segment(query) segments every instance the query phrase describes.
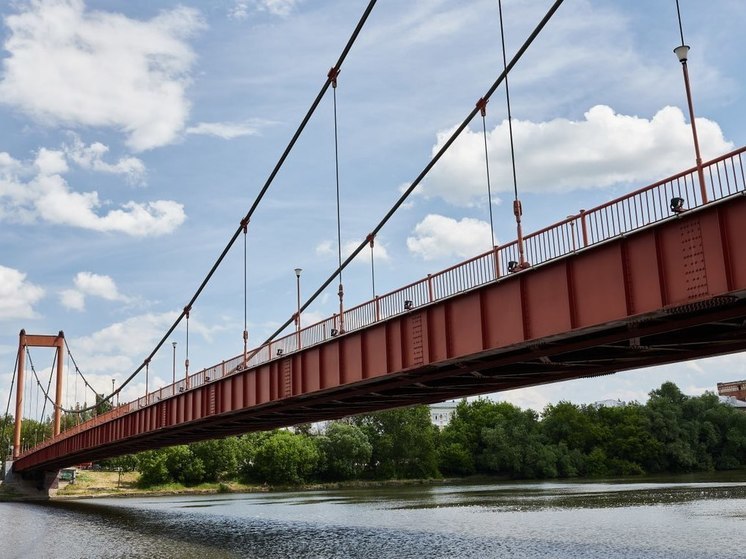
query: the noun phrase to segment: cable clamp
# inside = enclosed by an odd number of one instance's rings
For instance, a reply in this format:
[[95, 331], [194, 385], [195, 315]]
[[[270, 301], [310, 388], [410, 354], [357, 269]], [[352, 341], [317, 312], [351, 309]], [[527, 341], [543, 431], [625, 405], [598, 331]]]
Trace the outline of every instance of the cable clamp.
[[246, 217], [241, 220], [240, 225], [242, 229], [244, 234], [248, 233], [247, 232], [247, 229], [249, 222], [250, 221], [248, 217]]
[[374, 246], [374, 242], [375, 236], [373, 233], [371, 233], [366, 237], [366, 241], [370, 244], [371, 248]]
[[332, 67], [329, 71], [327, 76], [330, 81], [333, 88], [337, 88], [337, 78], [341, 70], [335, 67]]
[[477, 101], [476, 106], [480, 111], [480, 113], [482, 117], [486, 116], [486, 106], [489, 100], [484, 98], [481, 98]]

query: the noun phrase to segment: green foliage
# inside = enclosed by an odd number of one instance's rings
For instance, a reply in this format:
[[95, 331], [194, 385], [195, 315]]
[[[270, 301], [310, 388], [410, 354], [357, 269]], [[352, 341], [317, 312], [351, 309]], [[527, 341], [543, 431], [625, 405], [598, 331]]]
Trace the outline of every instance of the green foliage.
[[236, 477], [238, 470], [238, 440], [234, 437], [227, 437], [229, 438], [209, 440], [190, 444], [190, 449], [195, 458], [201, 461], [204, 467], [204, 481], [216, 482], [220, 480]]
[[373, 448], [364, 431], [355, 424], [336, 422], [329, 425], [325, 434], [316, 439], [320, 454], [320, 465], [319, 469], [321, 477], [328, 480], [347, 480], [357, 478], [361, 475], [371, 459]]
[[278, 430], [260, 441], [255, 449], [251, 466], [248, 470], [249, 478], [261, 482], [272, 484], [297, 484], [307, 482], [316, 469], [319, 459], [319, 452], [312, 439], [307, 436], [297, 434], [282, 430]]
[[429, 409], [425, 406], [415, 406], [353, 417], [354, 424], [361, 428], [372, 446], [371, 458], [369, 468], [373, 475], [378, 478], [389, 479], [393, 478], [402, 479], [440, 478], [437, 459], [437, 452], [439, 431], [431, 422]]
[[[431, 424], [428, 407], [418, 406], [358, 416], [346, 421], [330, 423], [324, 434], [316, 434], [308, 425], [294, 433], [284, 430], [256, 433], [141, 453], [137, 462], [143, 486], [177, 481], [189, 485], [210, 481], [223, 481], [237, 477], [247, 481], [276, 484], [299, 484], [317, 479], [333, 481], [370, 477], [379, 479], [436, 478], [442, 475], [493, 475], [519, 479], [630, 475], [653, 473], [703, 471], [746, 467], [746, 414], [722, 404], [713, 393], [689, 398], [670, 382], [651, 392], [647, 404], [633, 403], [616, 407], [579, 406], [568, 402], [547, 406], [541, 415], [506, 403], [482, 399], [459, 403], [451, 423], [440, 432]], [[26, 436], [49, 425], [28, 421]], [[106, 462], [112, 466], [135, 457], [121, 457]]]
[[128, 454], [99, 461], [98, 464], [103, 470], [128, 472], [138, 470], [139, 464], [139, 456], [135, 454]]
[[173, 480], [167, 466], [167, 458], [166, 449], [159, 449], [157, 450], [146, 451], [138, 454], [138, 467], [140, 474], [138, 481], [138, 485], [145, 487], [167, 483]]

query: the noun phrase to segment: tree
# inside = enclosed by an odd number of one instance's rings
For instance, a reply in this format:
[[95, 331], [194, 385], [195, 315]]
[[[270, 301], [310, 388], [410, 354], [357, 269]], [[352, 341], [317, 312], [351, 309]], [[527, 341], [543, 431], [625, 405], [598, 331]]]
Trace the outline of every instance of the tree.
[[360, 476], [369, 462], [372, 454], [372, 447], [364, 431], [356, 425], [342, 422], [333, 422], [328, 427], [325, 434], [317, 438], [317, 443], [320, 453], [320, 472], [322, 477], [329, 480], [344, 480], [356, 478]]
[[450, 422], [442, 431], [439, 455], [439, 462], [441, 470], [448, 475], [470, 475], [482, 470], [477, 464], [478, 457], [483, 453], [484, 445], [482, 435], [484, 428], [494, 428], [502, 419], [500, 404], [485, 398], [481, 398], [471, 402], [464, 400], [459, 403]]
[[172, 481], [167, 464], [167, 455], [164, 449], [145, 451], [138, 454], [138, 459], [140, 476], [137, 483], [142, 487], [146, 487], [163, 484]]
[[297, 484], [306, 482], [316, 469], [319, 458], [318, 450], [310, 438], [279, 429], [260, 442], [253, 457], [253, 464], [251, 470], [252, 477], [259, 481], [276, 484]]
[[395, 478], [402, 479], [435, 478], [439, 477], [437, 447], [439, 431], [431, 422], [429, 409], [425, 406], [413, 406], [354, 417], [353, 422], [363, 430], [372, 446], [371, 460], [369, 467], [376, 477], [386, 479]]
[[106, 459], [98, 462], [98, 464], [103, 470], [131, 472], [139, 469], [139, 454], [127, 454], [124, 455]]
[[214, 482], [228, 478], [235, 477], [238, 471], [238, 440], [234, 437], [226, 437], [228, 438], [209, 440], [190, 444], [190, 449], [193, 455], [196, 459], [200, 460], [204, 467], [204, 480]]

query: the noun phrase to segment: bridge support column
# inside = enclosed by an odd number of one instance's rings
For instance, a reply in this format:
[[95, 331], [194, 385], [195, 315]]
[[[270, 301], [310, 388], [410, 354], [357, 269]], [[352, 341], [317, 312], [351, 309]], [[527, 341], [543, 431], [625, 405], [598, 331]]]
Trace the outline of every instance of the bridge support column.
[[21, 432], [23, 408], [25, 365], [25, 355], [27, 347], [54, 347], [56, 352], [56, 383], [54, 405], [53, 436], [59, 435], [61, 428], [61, 418], [63, 383], [63, 363], [64, 333], [60, 330], [57, 336], [35, 335], [29, 335], [22, 329], [19, 335], [18, 362], [18, 371], [16, 391], [16, 400], [15, 421], [13, 445], [13, 459], [17, 459], [21, 452]]
[[54, 413], [53, 436], [59, 435], [61, 430], [61, 414], [62, 402], [63, 380], [63, 356], [64, 334], [61, 330], [55, 343], [57, 355], [56, 356], [56, 381], [55, 400]]
[[13, 471], [13, 461], [8, 461], [5, 466], [4, 479], [1, 485], [3, 495], [14, 499], [23, 500], [47, 500], [52, 496], [54, 496], [59, 488], [59, 470], [47, 471], [37, 471], [27, 475], [18, 473]]
[[19, 336], [18, 361], [18, 369], [16, 389], [16, 402], [13, 447], [12, 457], [14, 461], [20, 455], [21, 449], [21, 432], [23, 408], [23, 402], [25, 358], [25, 330], [21, 329]]

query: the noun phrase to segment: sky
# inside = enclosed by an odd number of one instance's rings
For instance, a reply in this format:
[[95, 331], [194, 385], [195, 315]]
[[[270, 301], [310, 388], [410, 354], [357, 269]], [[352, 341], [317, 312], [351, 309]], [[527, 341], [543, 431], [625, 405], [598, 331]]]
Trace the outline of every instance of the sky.
[[[0, 403], [6, 404], [20, 333], [53, 334], [63, 330], [76, 363], [100, 393], [118, 385], [139, 366], [190, 299], [247, 212], [343, 48], [367, 4], [365, 0], [234, 0], [184, 1], [7, 0], [0, 3]], [[675, 1], [567, 0], [510, 75], [517, 185], [523, 205], [524, 231], [530, 232], [692, 166], [694, 159], [681, 67], [672, 49], [680, 44]], [[337, 91], [341, 250], [360, 244], [503, 69], [497, 0], [413, 0], [378, 3], [341, 69]], [[250, 222], [247, 238], [247, 311], [250, 346], [260, 343], [295, 312], [297, 267], [302, 268], [300, 284], [304, 296], [314, 292], [337, 266], [337, 236], [333, 105], [330, 89]], [[476, 120], [375, 239], [375, 290], [380, 295], [490, 249], [491, 243], [481, 120]], [[746, 75], [743, 71], [745, 4], [739, 0], [680, 1], [685, 42], [691, 46], [688, 65], [704, 160], [746, 145]], [[507, 392], [491, 396], [538, 410], [562, 399], [584, 404], [606, 399], [645, 401], [648, 393], [670, 379], [691, 395], [716, 389], [716, 382], [746, 378], [746, 356], [739, 354]], [[190, 372], [242, 353], [244, 316], [243, 245], [239, 239], [190, 313]], [[496, 243], [515, 239], [505, 90], [500, 88], [488, 103], [486, 119]], [[510, 59], [552, 3], [547, 0], [504, 0], [506, 56]], [[186, 334], [183, 322], [151, 363], [151, 389], [171, 382], [174, 340], [178, 374], [183, 374]], [[366, 252], [344, 272], [345, 306], [353, 306], [372, 297], [370, 261]], [[331, 315], [338, 306], [336, 281], [302, 316], [304, 326]], [[64, 406], [91, 401], [73, 375], [66, 376]], [[52, 350], [33, 348], [31, 358], [43, 379], [52, 365]], [[122, 402], [144, 395], [145, 379], [142, 373], [122, 391]]]

